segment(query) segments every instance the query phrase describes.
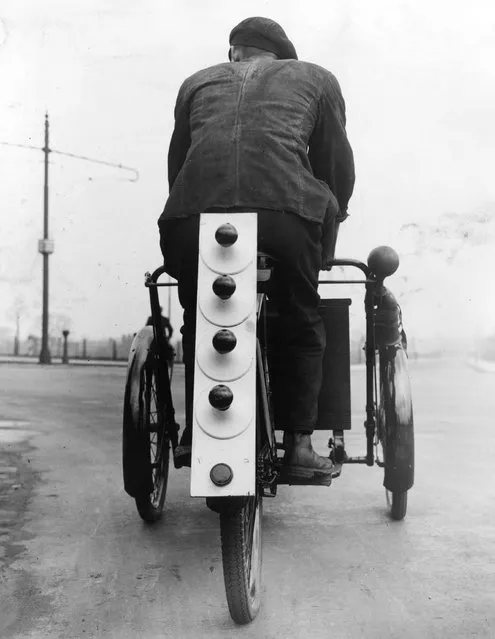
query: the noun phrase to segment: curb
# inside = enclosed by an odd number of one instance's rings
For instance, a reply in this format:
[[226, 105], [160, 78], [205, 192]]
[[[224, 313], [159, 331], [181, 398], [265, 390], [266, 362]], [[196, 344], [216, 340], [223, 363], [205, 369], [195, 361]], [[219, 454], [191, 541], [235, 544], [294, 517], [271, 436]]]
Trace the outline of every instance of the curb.
[[[128, 361], [126, 360], [83, 360], [69, 359], [67, 366], [96, 366], [119, 367], [127, 367]], [[37, 357], [18, 357], [0, 356], [0, 364], [40, 365]], [[58, 366], [63, 365], [61, 358], [52, 358], [52, 365]], [[42, 366], [51, 366], [49, 365], [43, 364]]]

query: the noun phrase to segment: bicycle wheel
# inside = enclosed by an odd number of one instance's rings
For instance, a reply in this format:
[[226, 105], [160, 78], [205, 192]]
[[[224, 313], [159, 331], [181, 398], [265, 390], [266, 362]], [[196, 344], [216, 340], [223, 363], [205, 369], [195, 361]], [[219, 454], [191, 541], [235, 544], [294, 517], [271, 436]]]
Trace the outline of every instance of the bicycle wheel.
[[407, 366], [407, 357], [405, 349], [392, 346], [380, 348], [379, 353], [379, 393], [377, 435], [383, 452], [384, 482], [388, 510], [392, 519], [401, 520], [405, 517], [407, 510], [407, 492], [412, 486], [414, 482], [414, 439], [413, 414], [410, 384]]
[[174, 366], [175, 357], [172, 358], [167, 361], [167, 362], [169, 377], [170, 382], [172, 381]]
[[131, 352], [124, 404], [124, 429], [123, 452], [125, 489], [135, 500], [137, 509], [141, 517], [148, 522], [155, 522], [161, 517], [165, 500], [168, 480], [170, 441], [165, 426], [165, 416], [163, 403], [157, 392], [157, 381], [159, 373], [159, 362], [152, 331], [147, 326], [136, 336]]
[[232, 618], [236, 624], [247, 624], [255, 618], [259, 610], [261, 602], [262, 531], [262, 496], [257, 492], [256, 496], [246, 498], [242, 506], [234, 510], [221, 512], [220, 521], [223, 568], [226, 593], [229, 610]]
[[389, 512], [392, 519], [397, 520], [402, 520], [405, 516], [407, 512], [407, 491], [390, 491], [385, 488], [387, 506]]

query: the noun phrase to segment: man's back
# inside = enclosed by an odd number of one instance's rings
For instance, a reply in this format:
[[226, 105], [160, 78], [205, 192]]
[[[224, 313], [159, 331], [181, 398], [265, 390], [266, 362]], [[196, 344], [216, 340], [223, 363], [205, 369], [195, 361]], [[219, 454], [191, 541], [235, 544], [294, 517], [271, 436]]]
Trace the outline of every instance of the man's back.
[[[345, 106], [337, 81], [328, 71], [316, 65], [294, 60], [257, 59], [234, 63], [220, 64], [196, 73], [185, 81], [179, 93], [175, 113], [176, 125], [169, 152], [169, 172], [170, 194], [162, 218], [189, 216], [212, 207], [229, 207], [234, 206], [285, 210], [322, 223], [327, 208], [345, 208], [352, 189], [353, 173], [352, 153], [345, 134]], [[344, 163], [349, 162], [343, 173], [339, 169]]]
[[229, 36], [229, 64], [221, 64], [199, 72], [185, 81], [179, 92], [175, 113], [175, 126], [169, 150], [169, 175], [170, 195], [159, 222], [161, 247], [167, 272], [178, 278], [179, 298], [184, 309], [183, 350], [186, 374], [186, 425], [176, 451], [175, 463], [190, 465], [193, 416], [193, 397], [199, 250], [198, 243], [200, 220], [198, 213], [214, 209], [234, 209], [228, 217], [246, 208], [257, 213], [258, 247], [276, 257], [277, 262], [270, 297], [280, 315], [280, 352], [285, 356], [279, 370], [287, 371], [284, 381], [284, 415], [280, 417], [278, 427], [288, 432], [284, 462], [292, 471], [327, 476], [332, 473], [332, 462], [313, 451], [310, 435], [316, 423], [326, 333], [319, 313], [318, 276], [322, 265], [333, 255], [336, 220], [345, 217], [354, 182], [354, 167], [352, 151], [345, 133], [345, 107], [338, 83], [328, 71], [315, 65], [298, 61], [295, 48], [280, 25], [268, 18], [251, 17], [234, 26]]

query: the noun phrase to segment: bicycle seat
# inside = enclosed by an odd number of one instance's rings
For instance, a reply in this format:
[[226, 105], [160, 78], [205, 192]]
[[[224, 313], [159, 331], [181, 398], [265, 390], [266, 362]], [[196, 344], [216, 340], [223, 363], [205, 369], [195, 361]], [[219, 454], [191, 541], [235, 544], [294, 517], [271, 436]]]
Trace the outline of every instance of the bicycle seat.
[[272, 267], [277, 260], [274, 256], [266, 252], [258, 250], [257, 255], [257, 262], [258, 268], [268, 268]]
[[271, 271], [274, 265], [277, 261], [275, 257], [268, 253], [261, 251], [257, 251], [257, 282], [264, 282], [269, 280], [271, 275]]

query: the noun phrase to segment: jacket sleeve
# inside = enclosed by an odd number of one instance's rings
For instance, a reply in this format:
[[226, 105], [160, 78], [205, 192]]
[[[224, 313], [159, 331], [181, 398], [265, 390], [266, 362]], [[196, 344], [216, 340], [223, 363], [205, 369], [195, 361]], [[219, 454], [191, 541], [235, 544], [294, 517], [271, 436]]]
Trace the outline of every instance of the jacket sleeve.
[[308, 157], [315, 177], [323, 181], [327, 184], [337, 200], [339, 208], [336, 220], [341, 221], [347, 217], [347, 211], [348, 203], [353, 191], [355, 178], [353, 153], [347, 137], [345, 127], [346, 123], [345, 104], [338, 82], [332, 74], [327, 72], [323, 79], [323, 86], [318, 105], [316, 124], [309, 141]]
[[189, 115], [189, 104], [187, 98], [187, 93], [185, 84], [183, 84], [179, 91], [176, 102], [174, 114], [175, 120], [174, 130], [171, 139], [168, 155], [168, 172], [169, 190], [171, 190], [174, 183], [183, 166], [191, 143]]

